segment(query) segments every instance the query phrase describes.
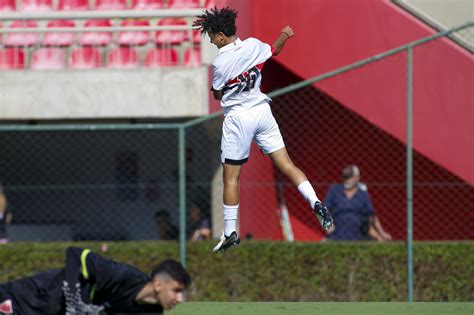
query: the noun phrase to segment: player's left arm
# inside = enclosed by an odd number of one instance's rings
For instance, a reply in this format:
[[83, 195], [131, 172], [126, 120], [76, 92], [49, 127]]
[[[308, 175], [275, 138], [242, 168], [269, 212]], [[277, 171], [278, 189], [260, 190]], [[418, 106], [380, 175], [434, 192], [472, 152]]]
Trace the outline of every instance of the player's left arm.
[[289, 26], [285, 26], [281, 31], [281, 32], [275, 42], [273, 43], [272, 48], [272, 52], [273, 56], [277, 56], [282, 50], [285, 44], [288, 39], [294, 36], [294, 32], [292, 28]]

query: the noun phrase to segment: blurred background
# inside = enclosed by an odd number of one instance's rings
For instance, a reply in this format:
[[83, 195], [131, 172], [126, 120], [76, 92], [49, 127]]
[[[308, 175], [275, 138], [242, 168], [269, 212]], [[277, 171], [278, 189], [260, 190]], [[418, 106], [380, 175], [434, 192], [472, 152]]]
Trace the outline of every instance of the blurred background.
[[[342, 170], [348, 165], [358, 165], [361, 183], [367, 188], [378, 219], [390, 238], [366, 237], [375, 241], [407, 241], [407, 226], [413, 225], [413, 240], [474, 240], [474, 152], [473, 129], [474, 107], [473, 91], [474, 1], [370, 0], [236, 0], [0, 0], [0, 179], [4, 194], [3, 239], [10, 241], [83, 241], [196, 240], [218, 238], [222, 230], [222, 169], [220, 164], [221, 104], [210, 97], [210, 65], [218, 50], [191, 28], [192, 20], [206, 8], [229, 6], [239, 11], [237, 32], [240, 38], [255, 37], [271, 45], [285, 25], [291, 25], [296, 35], [287, 44], [282, 54], [266, 62], [262, 89], [273, 97], [272, 108], [293, 161], [304, 171], [323, 201], [332, 185], [343, 184]], [[242, 239], [321, 242], [327, 238], [297, 190], [255, 146], [242, 172], [239, 229]]]

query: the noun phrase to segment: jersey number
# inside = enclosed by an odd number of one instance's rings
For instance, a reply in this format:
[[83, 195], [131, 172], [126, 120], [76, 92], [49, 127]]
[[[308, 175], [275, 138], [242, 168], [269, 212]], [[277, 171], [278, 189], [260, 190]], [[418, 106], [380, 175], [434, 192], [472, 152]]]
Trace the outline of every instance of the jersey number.
[[238, 93], [242, 92], [242, 91], [246, 92], [249, 91], [254, 88], [258, 77], [260, 74], [259, 70], [255, 67], [249, 70], [248, 69], [247, 75], [242, 74], [238, 77], [240, 82], [238, 86]]

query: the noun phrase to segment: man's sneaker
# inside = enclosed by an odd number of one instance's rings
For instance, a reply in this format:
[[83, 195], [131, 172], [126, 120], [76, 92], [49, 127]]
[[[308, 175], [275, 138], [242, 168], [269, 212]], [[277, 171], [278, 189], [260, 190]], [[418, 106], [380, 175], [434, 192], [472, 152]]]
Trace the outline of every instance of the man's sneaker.
[[237, 233], [235, 231], [233, 232], [232, 232], [230, 236], [225, 236], [224, 233], [222, 235], [220, 239], [220, 242], [214, 247], [213, 252], [224, 252], [229, 248], [233, 246], [236, 246], [240, 244], [240, 239]]
[[320, 223], [322, 227], [327, 232], [334, 223], [334, 221], [326, 206], [324, 206], [321, 202], [317, 201], [314, 205], [313, 213], [315, 214]]

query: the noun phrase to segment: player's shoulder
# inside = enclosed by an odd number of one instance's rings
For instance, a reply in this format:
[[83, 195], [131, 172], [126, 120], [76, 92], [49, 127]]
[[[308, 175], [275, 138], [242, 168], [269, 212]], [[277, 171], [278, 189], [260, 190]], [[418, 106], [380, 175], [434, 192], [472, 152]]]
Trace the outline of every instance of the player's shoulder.
[[246, 38], [244, 41], [243, 39], [243, 43], [261, 43], [263, 42], [258, 39], [253, 37], [250, 37]]
[[268, 46], [270, 45], [258, 39], [253, 37], [250, 37], [242, 41], [242, 45], [245, 46], [261, 47], [262, 48], [266, 46]]

